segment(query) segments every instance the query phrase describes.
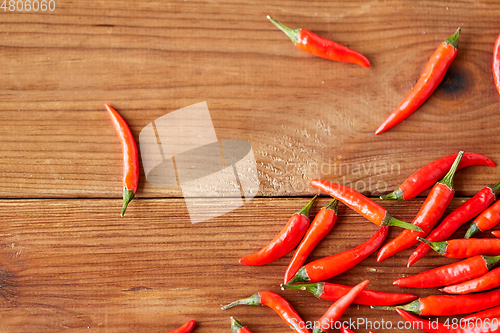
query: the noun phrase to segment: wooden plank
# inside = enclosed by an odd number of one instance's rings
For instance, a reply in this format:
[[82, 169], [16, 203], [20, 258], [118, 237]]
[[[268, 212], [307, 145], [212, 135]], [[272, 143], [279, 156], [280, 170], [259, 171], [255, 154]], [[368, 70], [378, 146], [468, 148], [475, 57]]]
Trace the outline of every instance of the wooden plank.
[[[200, 323], [195, 332], [220, 332], [229, 330], [229, 315], [235, 316], [256, 332], [289, 331], [283, 321], [269, 309], [256, 307], [238, 307], [222, 312], [220, 306], [268, 288], [280, 293], [292, 303], [306, 321], [318, 320], [330, 303], [303, 292], [278, 289], [291, 254], [269, 265], [252, 267], [240, 265], [237, 259], [257, 250], [273, 238], [291, 215], [307, 202], [309, 198], [257, 198], [232, 212], [203, 223], [191, 224], [185, 204], [181, 199], [145, 199], [136, 201], [124, 219], [119, 217], [120, 200], [0, 200], [0, 211], [0, 320], [3, 332], [28, 332], [32, 331], [57, 332], [67, 328], [73, 331], [126, 332], [139, 331], [160, 332], [170, 331], [190, 319], [195, 319]], [[423, 296], [440, 293], [435, 289], [424, 290], [402, 289], [391, 284], [397, 278], [451, 262], [432, 253], [410, 268], [404, 266], [411, 251], [407, 250], [381, 263], [375, 262], [375, 254], [353, 269], [332, 279], [333, 282], [351, 285], [369, 277], [371, 289], [393, 292], [404, 291]], [[368, 239], [378, 228], [341, 204], [336, 227], [310, 256], [310, 260], [340, 252], [358, 245]], [[365, 306], [351, 306], [343, 318], [392, 321], [395, 326], [399, 318], [395, 313], [375, 311]], [[418, 199], [406, 203], [383, 202], [394, 216], [411, 222], [422, 201]], [[314, 214], [330, 199], [320, 198], [313, 209]], [[393, 228], [388, 239], [395, 237], [401, 229]], [[459, 198], [454, 200], [449, 210], [464, 201]], [[463, 236], [465, 226], [456, 235]], [[363, 327], [358, 332], [367, 332]]]
[[[119, 1], [76, 1], [57, 2], [54, 12], [1, 12], [0, 43], [2, 58], [0, 89], [0, 165], [1, 197], [44, 198], [117, 198], [120, 194], [120, 147], [103, 108], [103, 102], [109, 102], [119, 110], [130, 124], [136, 140], [144, 126], [162, 115], [198, 102], [207, 101], [218, 138], [243, 138], [251, 143], [256, 156], [261, 196], [281, 196], [311, 194], [307, 181], [318, 176], [340, 181], [381, 183], [392, 189], [420, 166], [439, 157], [462, 150], [484, 153], [499, 162], [497, 126], [499, 98], [492, 81], [491, 70], [492, 47], [498, 32], [499, 3], [495, 1], [336, 1], [305, 3], [290, 1], [271, 3], [264, 1], [145, 1], [125, 4]], [[434, 49], [459, 26], [463, 28], [458, 55], [442, 85], [417, 113], [388, 133], [375, 137], [374, 130], [411, 88]], [[300, 52], [265, 18], [269, 13], [293, 28], [305, 28], [349, 46], [367, 55], [373, 65], [370, 69], [319, 59]], [[459, 195], [471, 195], [486, 184], [499, 181], [498, 169], [474, 168], [463, 172], [457, 181]], [[146, 182], [142, 173], [139, 197], [182, 197], [181, 187], [156, 187]], [[393, 166], [397, 172], [383, 173], [384, 165]], [[377, 194], [381, 187], [371, 187], [365, 193]], [[365, 167], [359, 172], [352, 172], [357, 166]]]

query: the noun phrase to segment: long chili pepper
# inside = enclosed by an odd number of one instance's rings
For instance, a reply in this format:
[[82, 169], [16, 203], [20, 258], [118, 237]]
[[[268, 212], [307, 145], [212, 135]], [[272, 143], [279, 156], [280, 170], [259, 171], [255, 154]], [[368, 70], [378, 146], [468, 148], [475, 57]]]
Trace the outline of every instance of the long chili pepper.
[[355, 248], [327, 257], [316, 260], [307, 264], [299, 269], [295, 275], [289, 282], [289, 284], [305, 282], [315, 283], [323, 281], [340, 274], [354, 267], [368, 257], [379, 248], [384, 241], [389, 231], [389, 227], [381, 227], [369, 240]]
[[476, 278], [457, 284], [444, 287], [440, 291], [450, 294], [466, 294], [483, 291], [489, 290], [500, 286], [500, 268], [496, 268]]
[[482, 323], [479, 325], [462, 325], [458, 323], [454, 324], [450, 323], [451, 324], [440, 323], [439, 321], [435, 321], [431, 322], [417, 317], [405, 311], [400, 309], [396, 309], [399, 315], [405, 320], [413, 323], [412, 327], [417, 328], [429, 333], [491, 333], [500, 331], [500, 327], [497, 325], [483, 325]]
[[237, 305], [249, 305], [268, 306], [280, 315], [281, 318], [297, 332], [302, 333], [310, 333], [310, 330], [306, 328], [306, 324], [288, 301], [278, 294], [271, 291], [262, 291], [247, 298], [238, 300], [227, 305], [221, 308], [224, 310], [231, 308]]
[[459, 27], [456, 32], [440, 45], [429, 60], [420, 77], [416, 84], [405, 98], [379, 127], [374, 134], [379, 134], [393, 127], [405, 119], [419, 108], [423, 102], [427, 100], [443, 79], [449, 67], [453, 61], [457, 53], [458, 42], [461, 29]]
[[259, 251], [253, 254], [241, 258], [239, 262], [245, 265], [263, 265], [275, 261], [288, 253], [297, 246], [306, 232], [310, 224], [309, 213], [311, 207], [317, 197], [316, 195], [309, 203], [291, 217], [285, 226], [273, 240]]
[[313, 328], [313, 333], [326, 333], [335, 326], [335, 323], [342, 315], [351, 304], [356, 297], [365, 289], [369, 282], [369, 280], [365, 280], [354, 287], [345, 295], [343, 296], [329, 307], [329, 308], [325, 313], [320, 319], [318, 324]]
[[500, 260], [500, 256], [490, 256], [478, 255], [461, 261], [436, 268], [411, 276], [397, 279], [393, 284], [401, 287], [428, 288], [446, 286], [466, 281], [480, 276], [486, 273], [496, 265]]
[[231, 321], [231, 329], [233, 333], [252, 333], [247, 327], [242, 324], [237, 320], [233, 317], [230, 317]]
[[[457, 156], [458, 153], [443, 157], [428, 164], [416, 171], [409, 177], [395, 190], [391, 193], [381, 196], [380, 199], [401, 200], [408, 200], [415, 197], [423, 192], [445, 176], [446, 173], [448, 172]], [[474, 153], [464, 153], [461, 161], [457, 169], [459, 170], [469, 166], [484, 165], [494, 167], [497, 165], [489, 158], [483, 155]]]
[[485, 239], [457, 239], [440, 242], [431, 242], [423, 238], [418, 237], [417, 239], [423, 243], [428, 245], [435, 251], [441, 255], [450, 258], [460, 259], [467, 258], [478, 255], [488, 255], [492, 256], [496, 255], [500, 255], [500, 240], [491, 238]]
[[118, 113], [118, 112], [106, 103], [105, 106], [110, 116], [118, 135], [122, 145], [123, 157], [123, 208], [122, 206], [121, 216], [123, 216], [129, 203], [134, 197], [137, 190], [139, 177], [139, 169], [138, 152], [136, 143], [128, 125]]
[[422, 232], [418, 232], [409, 230], [405, 230], [394, 239], [383, 247], [378, 254], [377, 261], [380, 262], [391, 256], [412, 246], [418, 243], [417, 237], [424, 237], [432, 229], [442, 216], [453, 198], [455, 192], [453, 186], [453, 178], [464, 152], [460, 152], [457, 156], [455, 161], [449, 171], [441, 181], [434, 185], [415, 218], [412, 223], [422, 228]]
[[319, 57], [331, 60], [349, 63], [353, 63], [365, 67], [370, 67], [370, 63], [366, 57], [359, 53], [347, 47], [322, 37], [312, 32], [305, 29], [297, 29], [293, 30], [285, 26], [281, 23], [268, 16], [266, 17], [281, 30], [291, 39], [295, 46], [304, 51]]
[[169, 332], [170, 333], [190, 333], [194, 328], [196, 324], [196, 320], [193, 320], [186, 322], [184, 325], [177, 329], [173, 331]]
[[320, 210], [313, 220], [310, 226], [300, 244], [297, 248], [291, 261], [286, 271], [284, 279], [285, 284], [290, 280], [304, 263], [310, 253], [316, 246], [332, 229], [338, 217], [338, 201], [335, 199]]
[[494, 80], [494, 82], [498, 92], [500, 93], [500, 35], [499, 35], [496, 40], [494, 47], [492, 69]]
[[[462, 204], [446, 217], [439, 226], [432, 231], [426, 238], [427, 240], [435, 242], [443, 241], [452, 235], [459, 227], [479, 214], [492, 204], [495, 200], [500, 190], [500, 183], [485, 187], [474, 196]], [[410, 256], [407, 266], [411, 266], [431, 250], [431, 247], [425, 244], [420, 244], [414, 252]]]
[[383, 226], [397, 226], [418, 231], [421, 231], [420, 227], [399, 220], [392, 217], [390, 213], [384, 208], [370, 199], [353, 189], [342, 185], [319, 179], [314, 179], [310, 181], [310, 185], [328, 194], [342, 202], [376, 225]]
[[[400, 293], [389, 293], [364, 289], [353, 302], [354, 304], [367, 305], [395, 305], [410, 302], [418, 298], [416, 295]], [[353, 287], [325, 282], [318, 282], [320, 283], [302, 284], [295, 284], [281, 285], [283, 288], [308, 291], [317, 297], [327, 300], [335, 301], [348, 293]]]
[[473, 321], [477, 321], [482, 319], [493, 318], [500, 318], [500, 306], [492, 308], [483, 311], [472, 314], [461, 319], [461, 321], [468, 322]]
[[500, 221], [500, 201], [499, 200], [480, 214], [471, 224], [469, 228], [466, 233], [465, 238], [469, 238], [479, 232], [485, 231], [491, 229], [497, 225]]
[[390, 310], [401, 309], [420, 315], [444, 316], [464, 314], [479, 311], [500, 305], [500, 289], [483, 293], [467, 295], [434, 295], [418, 299], [405, 305], [391, 306], [372, 306], [371, 309]]

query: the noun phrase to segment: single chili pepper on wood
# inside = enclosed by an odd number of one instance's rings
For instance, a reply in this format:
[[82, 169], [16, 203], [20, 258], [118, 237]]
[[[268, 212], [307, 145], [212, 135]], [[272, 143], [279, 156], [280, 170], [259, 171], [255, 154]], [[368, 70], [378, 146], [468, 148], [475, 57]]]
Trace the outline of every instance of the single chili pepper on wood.
[[106, 103], [105, 106], [110, 116], [118, 135], [122, 145], [123, 157], [123, 208], [122, 206], [121, 216], [124, 216], [124, 214], [130, 201], [134, 198], [137, 190], [139, 177], [139, 169], [138, 152], [136, 143], [128, 125], [118, 113], [118, 112]]
[[302, 265], [303, 265], [310, 253], [316, 246], [332, 229], [338, 217], [338, 201], [335, 199], [320, 210], [313, 220], [310, 226], [300, 244], [297, 248], [291, 261], [286, 271], [284, 279], [285, 285], [291, 279]]
[[[445, 218], [439, 226], [432, 231], [426, 238], [427, 240], [435, 242], [443, 241], [449, 237], [465, 223], [479, 214], [491, 205], [495, 201], [500, 189], [500, 183], [485, 187], [474, 196], [462, 204]], [[429, 246], [425, 244], [420, 244], [414, 252], [410, 256], [407, 266], [411, 266], [431, 250]]]
[[343, 296], [329, 307], [329, 308], [325, 313], [320, 319], [318, 324], [313, 328], [313, 333], [327, 333], [329, 330], [334, 328], [332, 324], [334, 324], [342, 315], [351, 304], [356, 297], [365, 289], [369, 282], [369, 280], [365, 280], [354, 287], [345, 295]]
[[491, 238], [485, 239], [457, 239], [440, 242], [431, 242], [423, 238], [417, 237], [418, 240], [430, 246], [435, 251], [441, 255], [450, 258], [460, 259], [467, 258], [478, 255], [490, 255], [488, 256], [500, 255], [500, 240]]
[[449, 171], [441, 181], [434, 185], [415, 218], [412, 223], [420, 227], [423, 231], [419, 232], [409, 230], [405, 230], [394, 239], [383, 247], [378, 254], [377, 261], [380, 262], [397, 253], [409, 248], [418, 243], [417, 237], [425, 237], [432, 229], [442, 216], [448, 206], [451, 202], [455, 193], [453, 185], [454, 176], [464, 152], [460, 152], [457, 156]]
[[[335, 301], [348, 293], [353, 287], [325, 282], [318, 282], [320, 283], [302, 284], [291, 284], [281, 285], [282, 288], [308, 291], [317, 297], [327, 300]], [[418, 298], [416, 295], [400, 293], [389, 293], [364, 289], [353, 302], [354, 304], [367, 305], [395, 305], [410, 302]]]
[[444, 288], [440, 289], [440, 291], [450, 294], [466, 294], [488, 290], [495, 288], [500, 286], [500, 268], [496, 268], [478, 277], [458, 284], [447, 286]]
[[499, 35], [496, 40], [494, 47], [492, 69], [494, 80], [494, 82], [498, 92], [500, 93], [500, 35]]
[[231, 315], [231, 329], [233, 333], [253, 333], [245, 326], [244, 326], [237, 320], [233, 317]]
[[193, 320], [186, 322], [184, 325], [177, 329], [173, 331], [169, 332], [170, 333], [191, 333], [194, 328], [196, 324], [196, 320]]
[[430, 96], [442, 81], [449, 67], [453, 61], [457, 53], [458, 42], [461, 28], [458, 28], [456, 32], [440, 45], [429, 60], [420, 77], [416, 84], [405, 98], [379, 127], [375, 133], [377, 135], [389, 129], [398, 124], [419, 108]]
[[322, 37], [312, 32], [305, 29], [297, 29], [293, 30], [285, 26], [281, 23], [268, 16], [266, 17], [290, 38], [296, 47], [306, 52], [322, 58], [337, 61], [356, 64], [365, 67], [370, 67], [370, 63], [366, 57], [359, 53], [347, 47]]
[[466, 233], [465, 238], [469, 238], [473, 236], [477, 233], [491, 229], [497, 225], [500, 221], [500, 201], [497, 201], [491, 206], [482, 212], [471, 224], [469, 228]]
[[446, 286], [462, 282], [481, 276], [486, 273], [496, 265], [500, 260], [500, 256], [490, 256], [478, 255], [461, 261], [422, 272], [416, 275], [397, 279], [393, 284], [401, 287], [428, 288]]
[[245, 265], [263, 265], [274, 261], [284, 256], [297, 246], [306, 232], [310, 224], [309, 211], [317, 197], [316, 195], [311, 201], [298, 212], [293, 215], [278, 235], [267, 245], [259, 251], [253, 254], [241, 258], [239, 262]]
[[340, 274], [354, 267], [368, 257], [379, 248], [385, 239], [389, 231], [389, 227], [381, 227], [369, 240], [355, 248], [327, 257], [316, 260], [307, 264], [299, 269], [293, 278], [289, 282], [289, 284], [304, 282], [314, 283], [323, 281]]
[[391, 215], [386, 209], [355, 190], [346, 186], [319, 179], [314, 179], [310, 181], [311, 186], [328, 194], [345, 204], [373, 223], [380, 226], [397, 226], [418, 231], [421, 231], [420, 227], [395, 219]]
[[247, 298], [238, 300], [222, 307], [222, 310], [226, 310], [237, 305], [249, 305], [268, 306], [280, 315], [281, 318], [297, 332], [302, 333], [310, 333], [310, 330], [306, 328], [306, 325], [300, 316], [288, 301], [278, 294], [271, 291], [262, 291]]
[[461, 321], [467, 322], [490, 318], [500, 318], [500, 306], [492, 308], [483, 311], [472, 314], [461, 319]]

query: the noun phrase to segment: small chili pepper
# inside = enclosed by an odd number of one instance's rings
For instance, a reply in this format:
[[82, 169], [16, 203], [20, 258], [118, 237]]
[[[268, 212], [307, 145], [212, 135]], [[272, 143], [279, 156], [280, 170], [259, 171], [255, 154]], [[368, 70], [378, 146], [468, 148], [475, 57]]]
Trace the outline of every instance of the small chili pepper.
[[491, 232], [493, 236], [497, 237], [495, 238], [500, 238], [500, 230], [495, 230]]
[[259, 251], [253, 254], [241, 258], [239, 262], [245, 265], [262, 265], [270, 263], [284, 256], [297, 246], [306, 232], [310, 224], [309, 211], [317, 197], [316, 195], [309, 203], [291, 217], [285, 226], [273, 240]]
[[461, 319], [461, 321], [466, 322], [475, 321], [475, 322], [482, 319], [495, 318], [500, 318], [500, 306], [492, 308], [483, 311], [472, 314]]
[[[492, 204], [495, 200], [500, 190], [500, 183], [485, 187], [474, 196], [462, 204], [445, 218], [440, 225], [431, 232], [426, 238], [430, 241], [437, 242], [445, 240], [449, 237], [465, 223], [479, 214]], [[407, 266], [411, 266], [431, 250], [429, 246], [425, 244], [420, 244], [414, 252], [410, 256]]]
[[407, 277], [397, 279], [393, 284], [402, 287], [425, 288], [431, 288], [452, 285], [478, 277], [486, 273], [496, 265], [500, 260], [500, 256], [490, 256], [478, 255], [464, 260], [443, 266], [419, 273], [419, 274]]
[[315, 247], [332, 229], [338, 217], [338, 201], [335, 199], [321, 209], [315, 217], [300, 244], [297, 248], [291, 261], [286, 271], [284, 279], [285, 284], [290, 280], [304, 263], [310, 253]]
[[454, 176], [464, 152], [460, 152], [457, 156], [455, 161], [449, 171], [441, 181], [434, 185], [415, 218], [412, 223], [422, 228], [422, 232], [418, 232], [409, 230], [405, 230], [394, 239], [383, 247], [378, 254], [377, 261], [380, 262], [397, 253], [409, 248], [418, 243], [417, 237], [423, 237], [429, 233], [442, 216], [448, 206], [451, 202], [455, 193], [453, 185]]
[[389, 227], [381, 227], [369, 240], [355, 248], [327, 257], [316, 260], [307, 264], [299, 269], [295, 275], [289, 282], [289, 284], [305, 282], [315, 283], [323, 281], [340, 274], [354, 267], [368, 257], [379, 248], [385, 239], [389, 231]]
[[310, 333], [310, 330], [306, 328], [306, 324], [288, 301], [278, 294], [271, 291], [262, 291], [247, 298], [238, 300], [222, 307], [222, 310], [226, 310], [237, 305], [250, 305], [267, 306], [269, 307], [279, 314], [282, 319], [289, 324], [291, 328], [297, 332], [302, 333]]
[[479, 311], [500, 305], [500, 290], [494, 290], [489, 292], [469, 295], [434, 295], [418, 299], [405, 305], [391, 306], [371, 306], [372, 309], [391, 310], [400, 309], [414, 313], [418, 315], [446, 316], [457, 315]]
[[347, 327], [344, 325], [340, 325], [340, 329], [341, 333], [355, 333], [355, 332], [351, 330]]
[[380, 226], [397, 226], [418, 231], [421, 231], [420, 227], [399, 220], [392, 217], [390, 213], [386, 209], [360, 193], [349, 187], [319, 179], [314, 179], [310, 181], [311, 186], [320, 190], [330, 195], [348, 206], [373, 223]]
[[500, 268], [496, 268], [478, 277], [458, 284], [447, 286], [444, 288], [440, 289], [440, 291], [450, 294], [466, 294], [483, 291], [489, 290], [500, 286]]
[[170, 332], [171, 333], [191, 333], [194, 328], [196, 324], [196, 320], [193, 320], [186, 322], [184, 325], [179, 328], [175, 330]]
[[[367, 305], [395, 305], [410, 302], [418, 298], [416, 295], [400, 293], [389, 293], [364, 289], [353, 302], [354, 304]], [[353, 287], [325, 282], [319, 282], [319, 283], [287, 285], [281, 285], [282, 288], [308, 291], [317, 297], [327, 300], [335, 301], [348, 293]]]
[[365, 280], [354, 287], [345, 295], [331, 305], [324, 315], [320, 318], [319, 323], [315, 324], [313, 331], [313, 333], [327, 333], [330, 329], [334, 328], [333, 325], [342, 315], [351, 304], [356, 297], [365, 289], [369, 282], [369, 280]]
[[375, 133], [377, 135], [389, 129], [398, 124], [418, 109], [430, 96], [438, 86], [443, 79], [449, 67], [453, 61], [457, 53], [458, 42], [461, 29], [459, 27], [456, 32], [440, 45], [431, 57], [419, 79], [414, 87], [404, 99], [380, 126]]
[[129, 203], [134, 197], [137, 190], [139, 177], [139, 169], [138, 152], [136, 143], [128, 125], [118, 113], [117, 111], [107, 104], [104, 104], [112, 120], [114, 126], [121, 141], [123, 154], [123, 205], [121, 213], [123, 217]]
[[500, 93], [500, 34], [497, 38], [494, 46], [494, 50], [492, 67], [494, 82], [498, 92]]
[[500, 221], [500, 201], [498, 201], [482, 212], [472, 223], [466, 233], [465, 238], [469, 238], [473, 236], [477, 233], [491, 229], [497, 225]]
[[266, 17], [290, 38], [296, 47], [306, 52], [325, 59], [349, 63], [353, 63], [365, 67], [370, 67], [370, 63], [366, 57], [359, 53], [342, 45], [322, 37], [312, 32], [305, 29], [297, 29], [293, 30], [285, 26], [281, 23], [268, 16]]
[[[400, 200], [408, 200], [415, 197], [423, 192], [445, 176], [446, 173], [448, 172], [457, 156], [457, 154], [453, 154], [431, 162], [418, 170], [409, 177], [393, 192], [380, 197], [381, 199]], [[473, 153], [464, 153], [461, 161], [457, 169], [459, 170], [469, 166], [484, 165], [494, 167], [496, 166], [494, 162], [484, 155]]]
[[417, 239], [423, 243], [428, 245], [435, 251], [441, 255], [450, 258], [460, 259], [467, 258], [478, 255], [488, 255], [492, 256], [496, 255], [500, 255], [500, 239], [457, 239], [440, 242], [431, 242], [423, 238], [418, 237]]
[[244, 326], [237, 320], [233, 317], [229, 317], [231, 318], [231, 328], [233, 333], [253, 333], [245, 326]]
[[491, 333], [500, 331], [500, 327], [495, 327], [495, 325], [474, 325], [470, 326], [457, 324], [447, 324], [436, 321], [431, 322], [417, 317], [405, 311], [400, 309], [395, 309], [401, 317], [407, 321], [412, 322], [412, 327], [417, 328], [429, 333]]

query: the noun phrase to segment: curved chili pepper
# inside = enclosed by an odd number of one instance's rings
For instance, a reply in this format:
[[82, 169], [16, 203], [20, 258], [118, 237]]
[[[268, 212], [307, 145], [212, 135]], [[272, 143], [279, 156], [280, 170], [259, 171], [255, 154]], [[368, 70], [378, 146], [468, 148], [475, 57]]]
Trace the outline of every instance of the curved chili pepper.
[[334, 324], [342, 315], [351, 304], [356, 297], [365, 289], [369, 282], [369, 280], [365, 280], [354, 287], [345, 295], [331, 305], [324, 315], [320, 318], [319, 323], [315, 324], [313, 331], [313, 333], [327, 333], [330, 329], [334, 328]]
[[372, 306], [371, 309], [390, 310], [400, 309], [420, 315], [444, 316], [464, 314], [486, 309], [500, 305], [500, 290], [495, 290], [484, 293], [467, 295], [434, 295], [418, 299], [405, 305], [391, 306]]
[[233, 317], [232, 316], [230, 317], [231, 321], [231, 329], [233, 333], [253, 333], [245, 326], [244, 326], [237, 320]]
[[293, 278], [289, 282], [289, 284], [305, 282], [313, 283], [323, 281], [340, 274], [354, 267], [368, 257], [379, 248], [385, 239], [389, 231], [389, 227], [381, 227], [369, 240], [355, 248], [327, 257], [316, 260], [307, 264], [299, 269]]
[[469, 238], [479, 232], [485, 231], [491, 229], [497, 225], [500, 221], [500, 201], [498, 201], [482, 212], [471, 224], [469, 228], [466, 233], [465, 238]]
[[453, 179], [459, 163], [464, 153], [460, 152], [457, 156], [455, 161], [446, 175], [441, 181], [434, 185], [426, 199], [422, 205], [419, 212], [412, 223], [422, 228], [422, 232], [418, 232], [409, 230], [405, 230], [394, 239], [383, 247], [378, 254], [377, 261], [380, 262], [391, 256], [412, 246], [418, 243], [417, 237], [425, 237], [432, 229], [442, 216], [452, 200], [455, 192], [453, 186]]
[[[428, 164], [418, 170], [409, 177], [394, 191], [386, 195], [381, 196], [380, 199], [401, 200], [408, 200], [415, 197], [423, 192], [445, 176], [451, 167], [457, 156], [458, 153], [443, 157]], [[457, 170], [470, 166], [483, 165], [495, 167], [496, 165], [491, 159], [483, 155], [474, 153], [464, 153], [464, 154]]]
[[353, 189], [342, 185], [319, 179], [314, 179], [310, 181], [311, 186], [320, 190], [328, 194], [342, 202], [376, 225], [383, 226], [397, 226], [418, 231], [421, 231], [420, 227], [399, 220], [392, 217], [390, 213], [384, 208], [370, 199]]
[[488, 256], [478, 255], [461, 261], [422, 272], [416, 275], [397, 279], [393, 284], [402, 287], [426, 288], [439, 287], [455, 284], [478, 277], [486, 273], [496, 265], [500, 260], [500, 256]]
[[306, 52], [322, 58], [337, 61], [356, 64], [365, 67], [370, 67], [370, 63], [366, 57], [359, 53], [347, 47], [322, 37], [312, 32], [305, 29], [297, 29], [293, 30], [285, 26], [281, 23], [275, 20], [268, 15], [267, 18], [290, 38], [296, 47]]
[[494, 46], [494, 50], [492, 67], [494, 82], [498, 92], [500, 93], [500, 34], [497, 38]]
[[495, 288], [500, 286], [500, 268], [496, 268], [481, 276], [458, 284], [447, 286], [444, 288], [440, 289], [440, 291], [450, 294], [466, 294], [488, 290]]
[[481, 325], [472, 325], [472, 327], [463, 327], [464, 325], [457, 324], [457, 328], [454, 328], [452, 324], [448, 325], [438, 322], [430, 322], [417, 317], [405, 311], [400, 309], [395, 309], [401, 317], [407, 321], [412, 322], [414, 327], [421, 329], [426, 332], [431, 333], [491, 333], [500, 331], [500, 327]]
[[173, 331], [169, 332], [170, 333], [190, 333], [194, 328], [196, 324], [196, 320], [193, 320], [186, 322], [184, 325], [177, 329]]
[[285, 226], [275, 238], [267, 245], [259, 251], [253, 254], [241, 258], [239, 262], [245, 265], [263, 265], [274, 261], [284, 256], [297, 246], [306, 232], [310, 224], [309, 213], [311, 207], [317, 197], [316, 195], [309, 203], [291, 217]]
[[458, 42], [461, 28], [458, 28], [456, 32], [440, 45], [429, 60], [420, 77], [416, 84], [404, 99], [380, 126], [375, 132], [376, 135], [381, 133], [389, 129], [398, 124], [414, 112], [427, 100], [444, 78], [446, 72], [453, 61], [457, 53]]
[[461, 321], [467, 322], [472, 321], [476, 321], [481, 319], [494, 318], [500, 318], [500, 306], [492, 308], [483, 311], [472, 314], [461, 319]]
[[292, 259], [286, 271], [284, 279], [285, 284], [290, 280], [304, 263], [310, 253], [315, 247], [332, 229], [338, 217], [338, 201], [335, 199], [321, 209], [315, 217], [300, 244], [296, 250]]
[[457, 239], [440, 242], [431, 242], [423, 238], [417, 237], [418, 240], [430, 246], [436, 252], [445, 257], [458, 259], [467, 258], [478, 255], [488, 255], [492, 256], [496, 255], [500, 255], [500, 240], [491, 238], [485, 239]]
[[133, 136], [128, 125], [118, 113], [117, 111], [107, 104], [104, 104], [112, 120], [114, 126], [121, 141], [123, 154], [123, 205], [121, 213], [122, 217], [124, 214], [130, 201], [134, 198], [137, 189], [139, 177], [139, 171], [138, 150]]
[[267, 306], [269, 307], [279, 314], [282, 319], [289, 324], [292, 329], [300, 333], [310, 333], [310, 330], [306, 328], [306, 325], [294, 308], [280, 295], [271, 291], [262, 291], [247, 298], [238, 300], [227, 305], [221, 308], [224, 310], [231, 308], [237, 305], [250, 305]]
[[[432, 231], [426, 238], [430, 241], [437, 242], [445, 240], [453, 234], [459, 227], [479, 214], [492, 204], [495, 200], [500, 190], [500, 183], [485, 187], [474, 196], [462, 204], [446, 217], [439, 226]], [[411, 266], [431, 250], [429, 246], [425, 244], [420, 244], [414, 252], [410, 256], [407, 266]]]
[[[418, 298], [416, 295], [400, 293], [389, 293], [364, 289], [353, 302], [354, 304], [367, 305], [395, 305], [410, 302]], [[308, 291], [317, 297], [327, 300], [335, 301], [348, 293], [353, 287], [325, 282], [319, 282], [319, 283], [287, 285], [281, 285], [282, 288]]]

